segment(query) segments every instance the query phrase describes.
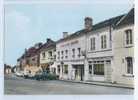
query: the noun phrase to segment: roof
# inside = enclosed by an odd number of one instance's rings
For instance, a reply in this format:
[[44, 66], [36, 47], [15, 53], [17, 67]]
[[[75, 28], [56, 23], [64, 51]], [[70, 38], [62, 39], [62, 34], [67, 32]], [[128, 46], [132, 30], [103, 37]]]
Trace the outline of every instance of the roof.
[[37, 54], [37, 50], [39, 50], [34, 47], [30, 47], [26, 52], [25, 55], [26, 57], [30, 57], [36, 55]]
[[124, 25], [134, 24], [134, 8], [133, 8], [120, 20], [121, 21], [116, 24], [115, 28], [117, 28]]
[[56, 47], [56, 45], [55, 41], [54, 41], [50, 39], [47, 41], [47, 42], [42, 45], [39, 49], [40, 51], [47, 50], [53, 47]]
[[62, 41], [70, 39], [83, 35], [88, 32], [97, 30], [108, 26], [113, 26], [126, 14], [118, 16], [117, 16], [103, 21], [98, 23], [94, 25], [93, 26], [91, 30], [89, 30], [83, 29], [74, 33], [70, 35], [65, 38], [63, 38], [57, 41], [57, 43], [62, 42]]

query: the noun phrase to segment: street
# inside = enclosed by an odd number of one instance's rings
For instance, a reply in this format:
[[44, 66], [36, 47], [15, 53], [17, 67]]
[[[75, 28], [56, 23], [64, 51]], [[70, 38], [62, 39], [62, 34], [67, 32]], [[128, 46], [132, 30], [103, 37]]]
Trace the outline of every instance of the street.
[[93, 85], [79, 83], [75, 83], [62, 81], [57, 80], [45, 81], [40, 81], [25, 79], [21, 77], [17, 77], [13, 75], [8, 75], [10, 76], [5, 76], [4, 83], [4, 93], [7, 95], [17, 95], [15, 94], [22, 95], [39, 95], [56, 94], [68, 94], [74, 95], [72, 94], [80, 95], [87, 94], [91, 95], [96, 94], [121, 94], [132, 95], [134, 91], [133, 89], [122, 88], [112, 87], [103, 86]]

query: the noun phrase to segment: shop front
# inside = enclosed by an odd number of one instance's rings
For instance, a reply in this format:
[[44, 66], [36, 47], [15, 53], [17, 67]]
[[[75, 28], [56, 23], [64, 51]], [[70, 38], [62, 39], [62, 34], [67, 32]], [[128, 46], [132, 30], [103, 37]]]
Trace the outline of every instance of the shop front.
[[92, 60], [94, 61], [89, 61], [89, 80], [96, 81], [109, 81], [107, 82], [111, 81], [111, 72], [112, 74], [111, 69], [111, 60]]

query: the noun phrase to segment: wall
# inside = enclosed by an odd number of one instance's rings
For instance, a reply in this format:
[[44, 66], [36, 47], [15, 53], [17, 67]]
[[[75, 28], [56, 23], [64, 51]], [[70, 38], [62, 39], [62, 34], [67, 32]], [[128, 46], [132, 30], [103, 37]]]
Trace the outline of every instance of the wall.
[[[115, 29], [113, 33], [113, 47], [114, 59], [114, 63], [113, 61], [114, 65], [113, 74], [113, 78], [115, 82], [120, 83], [128, 84], [133, 86], [134, 82], [134, 78], [132, 74], [132, 77], [131, 75], [127, 75], [127, 68], [125, 60], [125, 57], [130, 56], [134, 57], [134, 48], [133, 44], [131, 47], [126, 48], [125, 45], [125, 30], [130, 29], [132, 29], [133, 36], [134, 38], [134, 25], [129, 25], [122, 27], [118, 29]], [[134, 44], [134, 41], [133, 42]]]

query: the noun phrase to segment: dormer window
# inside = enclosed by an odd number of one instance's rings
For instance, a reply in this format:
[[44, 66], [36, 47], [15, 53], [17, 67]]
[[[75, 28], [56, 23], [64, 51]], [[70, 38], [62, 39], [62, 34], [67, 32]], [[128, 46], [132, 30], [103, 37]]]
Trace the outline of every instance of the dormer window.
[[132, 31], [133, 30], [129, 29], [125, 31], [125, 43], [128, 47], [128, 45], [132, 45]]

